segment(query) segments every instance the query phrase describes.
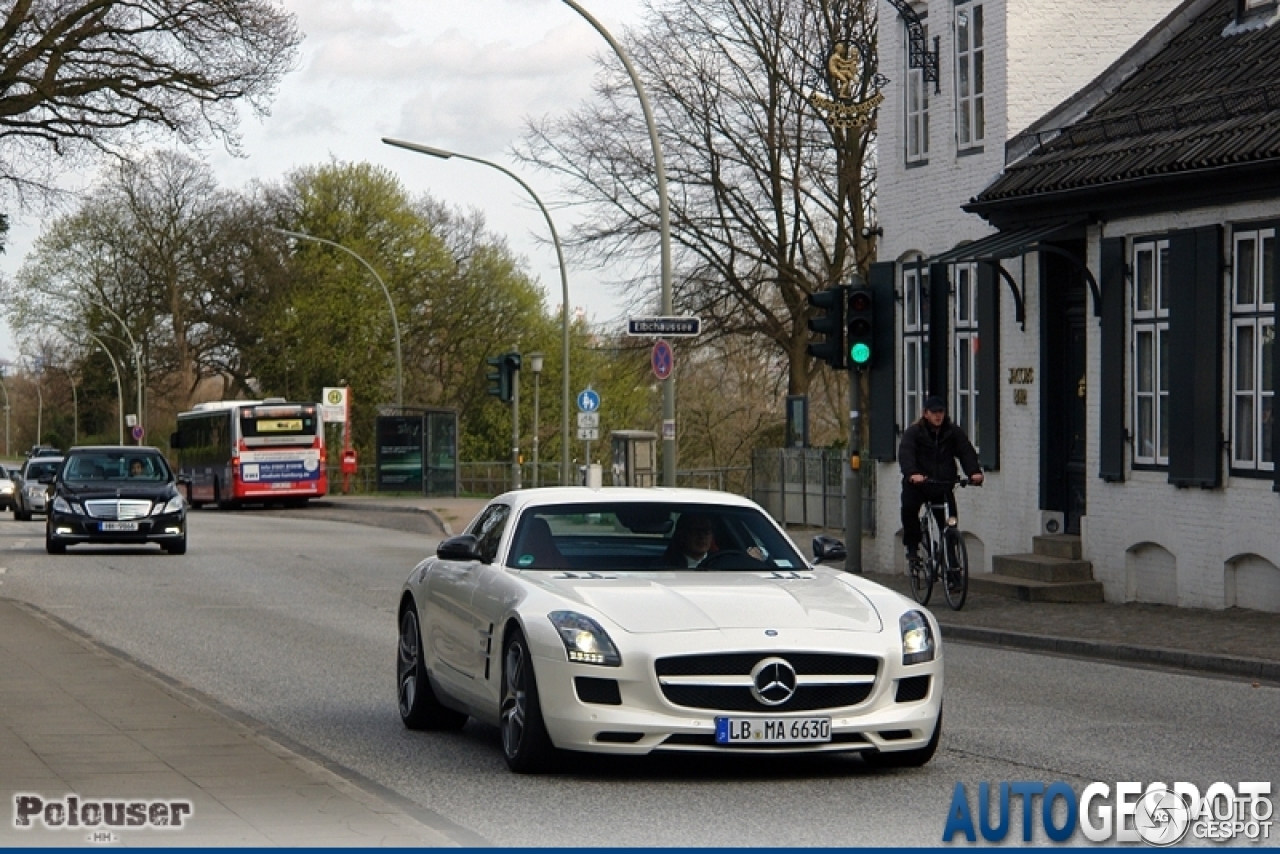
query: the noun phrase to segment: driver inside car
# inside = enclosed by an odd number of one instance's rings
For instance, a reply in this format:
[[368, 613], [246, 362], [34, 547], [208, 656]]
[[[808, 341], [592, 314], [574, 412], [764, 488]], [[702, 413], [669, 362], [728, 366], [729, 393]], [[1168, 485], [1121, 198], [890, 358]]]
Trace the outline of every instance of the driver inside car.
[[663, 556], [664, 565], [683, 568], [696, 567], [715, 547], [711, 518], [704, 514], [684, 513], [677, 520], [672, 538]]

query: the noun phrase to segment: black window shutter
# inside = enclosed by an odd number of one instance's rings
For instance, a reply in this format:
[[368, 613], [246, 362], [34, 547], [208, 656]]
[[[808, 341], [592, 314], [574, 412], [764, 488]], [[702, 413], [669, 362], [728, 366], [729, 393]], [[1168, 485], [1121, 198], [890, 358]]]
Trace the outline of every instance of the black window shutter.
[[1000, 361], [999, 290], [1000, 283], [994, 265], [999, 261], [983, 262], [977, 265], [977, 300], [978, 346], [976, 370], [977, 407], [976, 412], [979, 446], [979, 461], [985, 471], [998, 471], [1000, 434], [999, 415], [1001, 388], [999, 381]]
[[869, 457], [884, 462], [894, 462], [897, 444], [896, 403], [898, 392], [896, 378], [897, 353], [896, 348], [896, 264], [892, 262], [877, 262], [870, 266], [868, 280], [873, 299], [873, 357], [869, 377], [869, 404], [867, 408], [869, 420]]
[[1222, 228], [1217, 225], [1170, 234], [1169, 371], [1169, 482], [1179, 486], [1221, 487], [1221, 438], [1223, 289]]
[[947, 264], [931, 264], [929, 269], [930, 323], [929, 338], [928, 395], [935, 395], [947, 400], [949, 391], [950, 317], [950, 286]]
[[1125, 395], [1126, 343], [1125, 310], [1126, 305], [1125, 256], [1126, 241], [1123, 237], [1103, 238], [1101, 245], [1101, 306], [1102, 310], [1100, 355], [1101, 359], [1099, 437], [1099, 477], [1106, 482], [1123, 482], [1125, 478]]

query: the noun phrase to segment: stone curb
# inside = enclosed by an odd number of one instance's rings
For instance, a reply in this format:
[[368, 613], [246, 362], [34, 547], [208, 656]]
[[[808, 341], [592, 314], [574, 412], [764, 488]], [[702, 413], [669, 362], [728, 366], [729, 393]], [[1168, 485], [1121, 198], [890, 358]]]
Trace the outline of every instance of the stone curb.
[[944, 638], [965, 642], [1050, 653], [1097, 660], [1144, 664], [1223, 676], [1235, 676], [1280, 683], [1280, 663], [1236, 656], [1217, 655], [1137, 645], [1064, 638], [980, 627], [952, 625], [940, 622]]

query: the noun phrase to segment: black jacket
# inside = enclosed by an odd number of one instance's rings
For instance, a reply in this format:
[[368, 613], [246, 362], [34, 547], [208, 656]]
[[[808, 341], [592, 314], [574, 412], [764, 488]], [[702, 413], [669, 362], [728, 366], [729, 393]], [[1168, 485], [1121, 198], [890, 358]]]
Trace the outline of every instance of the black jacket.
[[963, 429], [952, 422], [949, 417], [945, 417], [937, 432], [923, 418], [908, 426], [902, 437], [898, 451], [898, 458], [904, 479], [914, 474], [922, 474], [932, 479], [948, 481], [957, 479], [956, 457], [966, 475], [972, 475], [981, 471], [976, 451]]

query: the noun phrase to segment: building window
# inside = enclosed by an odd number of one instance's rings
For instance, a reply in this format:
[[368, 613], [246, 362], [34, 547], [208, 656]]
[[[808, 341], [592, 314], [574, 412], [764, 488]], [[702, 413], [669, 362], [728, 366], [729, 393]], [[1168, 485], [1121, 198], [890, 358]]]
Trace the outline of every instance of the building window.
[[976, 361], [979, 343], [976, 307], [977, 287], [976, 263], [956, 265], [953, 270], [953, 280], [955, 284], [955, 366], [953, 419], [965, 432], [976, 447], [980, 446], [977, 419], [977, 406]]
[[903, 268], [904, 320], [903, 337], [904, 343], [903, 366], [903, 424], [908, 424], [919, 419], [927, 389], [929, 354], [928, 334], [929, 322], [928, 268], [921, 265], [908, 265]]
[[[926, 161], [929, 151], [929, 95], [923, 68], [911, 67], [910, 30], [906, 34], [906, 59], [904, 65], [906, 69], [906, 108], [905, 121], [906, 159], [908, 163]], [[927, 27], [922, 24], [925, 40], [927, 44]]]
[[1232, 357], [1232, 422], [1231, 459], [1233, 468], [1258, 471], [1274, 471], [1273, 431], [1275, 308], [1275, 229], [1235, 231], [1231, 311]]
[[1169, 293], [1168, 289], [1169, 245], [1167, 240], [1135, 242], [1133, 261], [1134, 292], [1133, 329], [1134, 354], [1133, 369], [1135, 464], [1167, 465], [1169, 446], [1169, 396], [1168, 343]]
[[976, 3], [971, 5], [958, 7], [956, 11], [956, 76], [957, 98], [957, 131], [959, 147], [964, 148], [981, 144], [985, 137], [985, 117], [984, 96], [985, 86], [983, 5]]

